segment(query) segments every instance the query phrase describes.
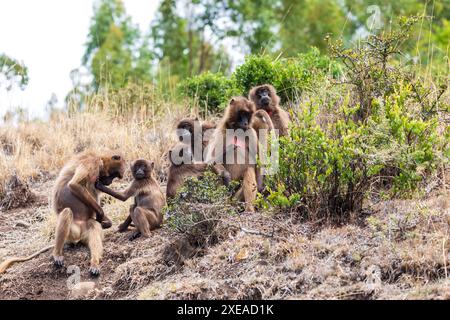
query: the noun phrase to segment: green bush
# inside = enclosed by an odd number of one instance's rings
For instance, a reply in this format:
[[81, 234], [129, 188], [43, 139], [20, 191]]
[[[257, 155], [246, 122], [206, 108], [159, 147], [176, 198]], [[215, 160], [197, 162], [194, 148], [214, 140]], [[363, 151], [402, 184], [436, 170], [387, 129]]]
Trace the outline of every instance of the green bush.
[[264, 84], [270, 84], [274, 85], [277, 80], [277, 62], [271, 57], [267, 55], [250, 55], [245, 58], [245, 61], [242, 65], [238, 66], [232, 76], [235, 85], [238, 90], [240, 95], [247, 96], [249, 91], [252, 87]]
[[172, 209], [177, 207], [178, 203], [189, 202], [187, 203], [213, 204], [222, 203], [228, 198], [231, 187], [223, 186], [221, 177], [209, 171], [208, 171], [199, 177], [193, 177], [186, 179], [182, 187], [178, 191], [176, 197], [171, 201]]
[[345, 67], [345, 83], [351, 86], [360, 107], [356, 118], [363, 121], [371, 115], [372, 111], [372, 100], [378, 98], [384, 98], [393, 93], [397, 85], [403, 83], [414, 83], [416, 99], [421, 106], [427, 116], [432, 114], [437, 110], [433, 110], [441, 97], [445, 89], [431, 101], [434, 95], [430, 95], [425, 88], [422, 87], [419, 78], [406, 71], [406, 64], [401, 61], [402, 58], [400, 46], [408, 40], [413, 26], [421, 19], [415, 15], [411, 17], [400, 17], [397, 24], [379, 34], [370, 34], [367, 38], [361, 39], [358, 45], [352, 48], [345, 48], [342, 39], [333, 42], [328, 37], [328, 48], [330, 56], [342, 62]]
[[299, 54], [296, 58], [286, 59], [279, 60], [277, 64], [277, 78], [274, 84], [283, 102], [297, 102], [304, 91], [314, 92], [324, 84], [326, 77], [337, 78], [342, 72], [339, 64], [332, 61], [329, 57], [320, 54], [320, 51], [313, 46], [308, 52]]
[[[411, 84], [406, 84], [395, 88], [393, 93], [385, 98], [382, 104], [376, 100], [372, 103], [373, 115], [367, 120], [365, 135], [362, 139], [362, 143], [369, 147], [368, 153], [373, 167], [378, 168], [380, 179], [392, 187], [393, 194], [400, 195], [407, 194], [418, 186], [430, 172], [436, 169], [438, 164], [445, 158], [444, 151], [445, 140], [438, 133], [437, 118], [423, 120], [412, 107], [412, 103], [408, 98], [411, 94]], [[377, 177], [378, 171], [371, 174]]]
[[247, 96], [250, 89], [255, 86], [265, 84], [272, 84], [275, 88], [281, 99], [281, 103], [296, 102], [304, 91], [315, 90], [315, 83], [324, 80], [325, 76], [329, 74], [333, 77], [337, 77], [342, 73], [339, 64], [333, 62], [327, 57], [321, 54], [317, 48], [312, 48], [306, 53], [300, 54], [296, 57], [287, 59], [274, 59], [270, 56], [266, 55], [260, 56], [252, 55], [247, 57], [244, 64], [238, 67], [233, 74], [233, 79], [236, 87], [240, 94]]
[[371, 114], [365, 122], [356, 121], [352, 118], [359, 110], [359, 106], [351, 107], [345, 103], [336, 113], [336, 119], [325, 126], [320, 123], [320, 108], [313, 102], [303, 105], [291, 127], [289, 136], [280, 138], [280, 147], [279, 170], [276, 175], [267, 176], [266, 182], [269, 195], [266, 199], [260, 198], [258, 203], [265, 208], [272, 207], [298, 210], [303, 216], [315, 219], [328, 218], [339, 221], [348, 217], [351, 212], [360, 212], [366, 196], [375, 190], [390, 196], [407, 196], [418, 188], [425, 179], [446, 157], [445, 136], [439, 136], [436, 119], [422, 120], [408, 103], [411, 85], [397, 86], [392, 94], [383, 99], [373, 101]]
[[[338, 121], [330, 125], [327, 131], [320, 127], [318, 123], [319, 107], [311, 103], [304, 106], [297, 116], [295, 123], [291, 128], [289, 136], [280, 138], [279, 171], [274, 175], [267, 176], [266, 182], [269, 195], [266, 199], [261, 198], [258, 203], [266, 208], [273, 206], [283, 209], [295, 209], [306, 217], [317, 219], [325, 217], [343, 219], [349, 212], [360, 210], [366, 186], [364, 160], [356, 142], [361, 129], [356, 126], [351, 119]], [[344, 111], [350, 113], [355, 111], [348, 109]]]
[[229, 198], [232, 194], [232, 190], [236, 187], [234, 183], [229, 187], [222, 186], [221, 178], [211, 172], [206, 172], [204, 175], [198, 178], [193, 177], [186, 180], [184, 184], [177, 193], [176, 197], [169, 202], [166, 209], [167, 225], [173, 229], [182, 236], [186, 237], [189, 243], [196, 247], [203, 247], [207, 245], [215, 243], [227, 234], [224, 230], [229, 227], [221, 221], [226, 215], [237, 214], [237, 210]]
[[235, 95], [247, 96], [252, 87], [264, 84], [271, 84], [276, 88], [282, 103], [296, 102], [304, 90], [313, 90], [318, 86], [314, 84], [323, 81], [326, 75], [337, 77], [341, 72], [340, 66], [325, 56], [320, 54], [319, 49], [312, 48], [307, 53], [299, 54], [296, 58], [282, 59], [275, 59], [268, 55], [253, 55], [247, 56], [244, 63], [238, 67], [229, 80], [223, 74], [207, 72], [187, 79], [181, 83], [180, 88], [183, 96], [194, 100], [200, 106], [200, 110], [205, 113], [219, 113], [223, 111], [231, 97]]
[[206, 72], [196, 76], [189, 78], [182, 82], [180, 86], [182, 94], [186, 97], [193, 99], [199, 105], [201, 112], [213, 114], [219, 113], [224, 110], [228, 101], [233, 94], [232, 82], [223, 75], [219, 73]]
[[[448, 127], [440, 124], [440, 113], [448, 111], [448, 103], [443, 102], [447, 86], [441, 86], [436, 90], [433, 83], [426, 83], [406, 69], [397, 55], [400, 51], [399, 45], [405, 41], [413, 24], [418, 21], [416, 17], [400, 19], [398, 28], [376, 35], [372, 35], [361, 41], [358, 47], [347, 49], [342, 46], [342, 42], [330, 43], [331, 56], [343, 62], [346, 81], [328, 89], [324, 97], [310, 95], [307, 103], [302, 104], [294, 115], [289, 136], [280, 138], [279, 173], [267, 178], [268, 197], [259, 199], [260, 206], [296, 210], [305, 216], [318, 219], [327, 218], [334, 220], [343, 220], [352, 212], [361, 212], [364, 200], [369, 196], [406, 197], [418, 190], [437, 167], [449, 164]], [[329, 66], [333, 76], [332, 65], [313, 52], [301, 59], [305, 66], [295, 68], [290, 74], [299, 74], [300, 70], [304, 71], [303, 83], [314, 83], [314, 74], [309, 78], [308, 70], [314, 70], [311, 65], [320, 69]]]

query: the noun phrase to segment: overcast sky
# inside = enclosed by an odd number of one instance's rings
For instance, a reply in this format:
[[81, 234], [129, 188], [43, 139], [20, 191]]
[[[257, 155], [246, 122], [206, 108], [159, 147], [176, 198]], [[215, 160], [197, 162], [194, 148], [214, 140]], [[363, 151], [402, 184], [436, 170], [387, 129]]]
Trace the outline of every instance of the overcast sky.
[[[59, 100], [58, 105], [62, 105], [65, 96], [71, 88], [70, 71], [80, 66], [88, 31], [89, 23], [92, 13], [93, 0], [1, 0], [0, 5], [0, 53], [4, 53], [25, 63], [29, 70], [29, 84], [25, 90], [15, 89], [7, 93], [0, 89], [0, 117], [10, 108], [19, 105], [28, 109], [32, 117], [42, 117], [45, 113], [45, 105], [54, 92]], [[159, 0], [124, 0], [128, 14], [132, 16], [133, 22], [138, 23], [142, 30], [147, 30], [150, 22], [158, 6]]]

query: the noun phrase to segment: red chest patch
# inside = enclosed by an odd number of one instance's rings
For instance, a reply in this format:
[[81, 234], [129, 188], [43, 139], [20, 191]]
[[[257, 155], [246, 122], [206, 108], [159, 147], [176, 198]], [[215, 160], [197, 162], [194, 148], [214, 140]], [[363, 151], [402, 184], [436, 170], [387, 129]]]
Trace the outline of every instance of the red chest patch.
[[239, 137], [234, 137], [234, 139], [232, 143], [231, 144], [237, 147], [239, 147], [245, 149], [246, 146], [244, 141], [243, 141], [239, 139], [237, 138]]

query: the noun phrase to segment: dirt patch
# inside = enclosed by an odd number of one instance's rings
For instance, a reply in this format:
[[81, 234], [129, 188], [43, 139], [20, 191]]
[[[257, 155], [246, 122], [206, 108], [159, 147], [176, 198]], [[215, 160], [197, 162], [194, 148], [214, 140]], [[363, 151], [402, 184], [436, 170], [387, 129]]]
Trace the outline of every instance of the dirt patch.
[[17, 175], [12, 175], [7, 181], [4, 188], [3, 194], [0, 200], [0, 209], [7, 210], [31, 205], [35, 201], [36, 197], [34, 193], [31, 190], [29, 186], [26, 182], [21, 180]]

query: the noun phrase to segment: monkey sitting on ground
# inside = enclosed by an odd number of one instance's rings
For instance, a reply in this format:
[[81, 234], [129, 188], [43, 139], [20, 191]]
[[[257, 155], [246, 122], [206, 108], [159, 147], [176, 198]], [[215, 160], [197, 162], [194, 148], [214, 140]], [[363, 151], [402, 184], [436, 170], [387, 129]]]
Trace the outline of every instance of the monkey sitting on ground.
[[249, 93], [249, 98], [255, 105], [257, 110], [261, 109], [266, 111], [269, 115], [273, 123], [274, 129], [278, 129], [280, 136], [284, 136], [288, 135], [289, 116], [279, 105], [280, 99], [276, 92], [275, 88], [271, 85], [266, 84], [252, 88]]
[[[250, 212], [255, 212], [253, 204], [256, 197], [257, 190], [256, 173], [256, 156], [258, 139], [255, 131], [251, 126], [252, 117], [255, 112], [255, 105], [250, 101], [242, 97], [232, 98], [216, 131], [208, 153], [208, 161], [223, 164], [225, 170], [229, 172], [231, 179], [242, 181], [242, 187], [237, 191], [236, 196], [241, 201], [245, 201], [245, 211]], [[227, 137], [227, 131], [234, 134]], [[239, 136], [241, 132], [245, 136]]]
[[[203, 162], [203, 152], [209, 143], [213, 132], [216, 127], [217, 126], [213, 123], [205, 121], [201, 121], [197, 118], [193, 119], [184, 119], [180, 121], [177, 125], [177, 132], [180, 143], [190, 144], [190, 149], [192, 154], [195, 161]], [[198, 146], [198, 150], [195, 149], [196, 144]]]
[[172, 153], [179, 149], [181, 159], [185, 157], [192, 159], [191, 149], [179, 144], [169, 151], [168, 157], [170, 164], [168, 174], [168, 178], [166, 190], [166, 195], [167, 199], [173, 199], [176, 195], [177, 192], [184, 182], [189, 177], [198, 177], [204, 174], [209, 169], [216, 174], [222, 177], [223, 184], [227, 186], [230, 184], [231, 180], [230, 174], [225, 169], [223, 165], [217, 164], [210, 165], [206, 163], [195, 163], [191, 162], [187, 163], [174, 161], [175, 157]]
[[[203, 154], [205, 149], [208, 145], [212, 135], [212, 131], [217, 127], [212, 123], [206, 122], [201, 123], [198, 119], [182, 119], [177, 126], [179, 136], [180, 142], [169, 151], [168, 155], [170, 166], [168, 172], [168, 178], [166, 190], [166, 196], [168, 200], [174, 198], [178, 190], [182, 185], [187, 177], [196, 177], [200, 176], [211, 167], [213, 172], [221, 176], [225, 185], [229, 185], [230, 181], [230, 175], [221, 164], [215, 164], [210, 166], [203, 161]], [[195, 145], [200, 146], [196, 154], [195, 149]]]
[[89, 247], [91, 255], [91, 265], [89, 270], [92, 276], [100, 275], [99, 264], [103, 249], [103, 235], [102, 228], [109, 228], [112, 224], [110, 220], [106, 218], [98, 202], [98, 195], [94, 185], [98, 181], [105, 185], [111, 184], [114, 178], [123, 178], [125, 163], [121, 156], [113, 153], [98, 154], [94, 152], [85, 152], [74, 157], [61, 171], [57, 180], [53, 200], [54, 211], [58, 214], [55, 233], [55, 244], [53, 252], [53, 258], [56, 266], [63, 266], [63, 247], [66, 242], [76, 243], [81, 242]]
[[103, 192], [112, 196], [122, 201], [125, 201], [134, 195], [134, 204], [130, 206], [129, 214], [125, 221], [120, 225], [118, 231], [125, 232], [132, 221], [137, 230], [130, 235], [130, 240], [133, 240], [140, 236], [151, 237], [151, 230], [158, 228], [162, 225], [163, 221], [162, 209], [165, 204], [165, 198], [161, 190], [159, 185], [154, 176], [154, 163], [143, 159], [139, 159], [134, 162], [131, 167], [132, 174], [134, 179], [130, 186], [124, 192], [117, 192], [110, 189], [103, 185], [100, 180], [96, 185], [96, 188]]
[[109, 228], [113, 223], [105, 216], [98, 202], [98, 195], [94, 185], [98, 181], [105, 185], [111, 184], [114, 179], [123, 177], [125, 163], [121, 156], [107, 152], [99, 154], [94, 152], [84, 152], [73, 157], [62, 169], [56, 181], [53, 197], [53, 206], [57, 216], [57, 221], [55, 231], [55, 244], [47, 247], [27, 257], [21, 258], [12, 258], [5, 261], [0, 265], [0, 273], [2, 273], [14, 263], [27, 261], [48, 250], [53, 248], [53, 254], [54, 264], [60, 268], [64, 265], [62, 252], [65, 242], [77, 243], [81, 242], [89, 247], [91, 257], [90, 272], [94, 277], [99, 275], [99, 264], [103, 249], [103, 233], [102, 228]]
[[[260, 151], [263, 146], [265, 151], [269, 143], [269, 136], [274, 128], [272, 121], [269, 115], [264, 110], [260, 109], [255, 112], [252, 118], [251, 127], [257, 132], [259, 149]], [[261, 173], [261, 169], [259, 165], [256, 167], [257, 187], [258, 192], [262, 192], [264, 189], [264, 178]]]

